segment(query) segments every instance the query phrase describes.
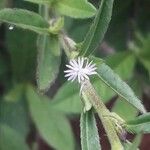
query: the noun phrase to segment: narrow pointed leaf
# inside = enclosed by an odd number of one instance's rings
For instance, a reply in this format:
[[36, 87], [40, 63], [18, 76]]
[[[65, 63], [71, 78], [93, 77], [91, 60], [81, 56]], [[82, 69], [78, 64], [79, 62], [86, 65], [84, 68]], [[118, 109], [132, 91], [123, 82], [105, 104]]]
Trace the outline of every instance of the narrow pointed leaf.
[[128, 130], [135, 133], [150, 133], [150, 113], [148, 113], [143, 115], [142, 115], [133, 120], [127, 122], [127, 130]]
[[94, 16], [96, 12], [96, 8], [90, 3], [86, 0], [61, 0], [57, 2], [54, 6], [55, 9], [63, 15], [64, 15], [75, 18], [88, 18]]
[[84, 55], [87, 56], [91, 54], [98, 46], [103, 39], [106, 31], [107, 31], [108, 26], [111, 19], [113, 5], [113, 1], [115, 0], [101, 0], [101, 1], [98, 12], [97, 13], [93, 23], [91, 26], [91, 27], [84, 40], [83, 44], [81, 48], [80, 55]]
[[60, 47], [59, 42], [57, 37], [53, 36], [54, 37], [50, 36], [42, 35], [44, 36], [39, 36], [38, 42], [38, 59], [37, 76], [37, 81], [39, 89], [43, 91], [48, 89], [52, 83], [53, 83], [57, 76], [58, 71], [59, 73], [59, 68], [61, 57]]
[[140, 133], [147, 134], [145, 133], [150, 133], [150, 122], [146, 122], [148, 123], [143, 123], [135, 125], [128, 125], [127, 129], [130, 133], [130, 131], [137, 134]]
[[27, 92], [27, 97], [29, 105], [30, 113], [31, 111], [31, 116], [40, 134], [45, 141], [51, 146], [58, 150], [74, 150], [74, 140], [70, 125], [68, 121], [65, 116], [51, 108], [48, 99], [44, 97], [38, 95], [32, 87], [28, 85]]
[[49, 25], [48, 22], [47, 22], [39, 15], [31, 11], [28, 11], [28, 10], [13, 8], [15, 9], [6, 8], [1, 10], [0, 11], [0, 21], [3, 22], [11, 24], [21, 28], [30, 30], [40, 34], [48, 34], [49, 31], [48, 30]]
[[145, 113], [147, 114], [144, 114], [140, 116], [133, 120], [129, 121], [128, 120], [128, 124], [136, 124], [141, 123], [150, 122], [150, 113]]
[[140, 100], [138, 99], [131, 88], [122, 80], [121, 79], [109, 66], [104, 63], [101, 64], [96, 67], [98, 67], [97, 72], [100, 79], [108, 86], [113, 90], [121, 97], [131, 104], [136, 108], [142, 112], [143, 113], [147, 112], [146, 111]]
[[81, 114], [80, 124], [81, 136], [81, 144], [82, 150], [101, 150], [101, 148], [99, 140], [100, 140], [99, 137], [98, 130], [97, 128], [95, 119], [94, 114], [91, 109], [90, 111]]

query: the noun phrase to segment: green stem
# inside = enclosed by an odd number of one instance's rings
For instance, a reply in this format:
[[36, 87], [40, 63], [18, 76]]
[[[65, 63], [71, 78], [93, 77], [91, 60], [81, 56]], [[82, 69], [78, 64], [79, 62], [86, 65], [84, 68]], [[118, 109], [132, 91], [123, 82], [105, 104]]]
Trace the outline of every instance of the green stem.
[[120, 141], [116, 131], [113, 123], [110, 119], [109, 117], [103, 117], [106, 116], [110, 116], [110, 112], [106, 107], [97, 94], [95, 89], [93, 87], [89, 80], [87, 80], [82, 83], [82, 91], [89, 99], [89, 100], [95, 109], [99, 116], [101, 120], [106, 132], [111, 145], [111, 149], [114, 150], [123, 150], [123, 147]]
[[[81, 85], [81, 88], [82, 96], [85, 95], [89, 100], [89, 101], [95, 109], [99, 116], [102, 122], [106, 132], [111, 145], [111, 149], [114, 150], [122, 150], [124, 149], [117, 134], [114, 124], [110, 118], [105, 116], [111, 116], [111, 114], [109, 110], [108, 110], [104, 104], [100, 99], [96, 92], [96, 91], [92, 85], [89, 80], [84, 81]], [[71, 54], [69, 54], [69, 52], [67, 48], [66, 49], [67, 45], [66, 44], [65, 50], [67, 51], [65, 51], [67, 55], [68, 59], [70, 59]], [[70, 52], [73, 53], [73, 52], [74, 51]]]
[[44, 17], [48, 22], [49, 20], [49, 8], [48, 7], [43, 5], [39, 5], [39, 14]]

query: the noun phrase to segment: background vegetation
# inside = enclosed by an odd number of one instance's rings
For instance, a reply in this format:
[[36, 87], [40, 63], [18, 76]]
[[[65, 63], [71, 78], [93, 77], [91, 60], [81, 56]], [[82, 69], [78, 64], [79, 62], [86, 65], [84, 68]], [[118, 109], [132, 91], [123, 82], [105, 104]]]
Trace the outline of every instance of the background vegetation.
[[[53, 45], [54, 41], [46, 45], [48, 49], [54, 46], [56, 51], [49, 55], [51, 66], [50, 70], [46, 72], [54, 72], [50, 79], [51, 85], [44, 95], [39, 95], [34, 88], [39, 84], [41, 89], [45, 88], [46, 78], [42, 79], [42, 74], [45, 74], [43, 67], [38, 65], [38, 68], [42, 67], [41, 75], [37, 76], [40, 78], [38, 84], [36, 81], [37, 55], [38, 55], [37, 44], [37, 34], [27, 30], [23, 30], [9, 24], [0, 23], [0, 28], [0, 133], [0, 147], [4, 150], [8, 150], [12, 149], [17, 150], [50, 150], [52, 147], [58, 150], [74, 150], [72, 149], [80, 150], [80, 144], [79, 117], [82, 110], [82, 104], [79, 95], [79, 86], [73, 83], [66, 83], [63, 71], [67, 62], [66, 56], [62, 50], [61, 52]], [[142, 100], [148, 112], [150, 111], [150, 10], [149, 12], [150, 4], [149, 0], [129, 0], [123, 1], [119, 0], [115, 0], [111, 21], [107, 32], [104, 39], [95, 52], [95, 55], [104, 59], [107, 64], [124, 80], [132, 87], [135, 92]], [[118, 114], [125, 120], [133, 120], [139, 113], [139, 111], [127, 103], [123, 101], [111, 90], [100, 81], [93, 81], [97, 91], [99, 91], [103, 101], [107, 105], [109, 109]], [[82, 42], [92, 22], [93, 18], [87, 19], [76, 19], [68, 17], [65, 17], [64, 26], [66, 34], [78, 43]], [[143, 135], [141, 133], [136, 135], [130, 133], [126, 136], [128, 140], [134, 143], [130, 149], [134, 150], [139, 146], [141, 150], [149, 150], [150, 134]], [[38, 5], [23, 1], [24, 0], [0, 0], [0, 9], [7, 7], [22, 8], [38, 12]], [[100, 121], [96, 118], [101, 138], [101, 143], [104, 150], [110, 149], [109, 145]], [[91, 0], [91, 2], [97, 9], [99, 1]], [[143, 127], [150, 131], [150, 123]], [[136, 133], [139, 133], [138, 129], [134, 128]], [[45, 76], [48, 77], [49, 73]]]

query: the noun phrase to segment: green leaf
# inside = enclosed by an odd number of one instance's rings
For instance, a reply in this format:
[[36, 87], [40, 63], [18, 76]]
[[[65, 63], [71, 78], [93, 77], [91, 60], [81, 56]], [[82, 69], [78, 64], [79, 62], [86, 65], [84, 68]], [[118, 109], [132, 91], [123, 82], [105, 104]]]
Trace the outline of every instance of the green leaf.
[[[127, 52], [121, 52], [114, 54], [110, 56], [109, 56], [105, 59], [106, 63], [107, 64], [118, 74], [124, 79], [130, 79], [133, 73], [133, 71], [135, 63], [135, 58], [131, 53]], [[101, 81], [99, 81], [96, 77], [94, 82], [93, 80], [94, 86], [98, 92], [98, 93], [102, 99], [105, 103], [109, 101], [114, 95], [115, 97], [115, 95], [114, 91], [113, 91]], [[116, 101], [118, 102], [116, 103], [122, 103], [120, 102]], [[125, 103], [123, 102], [122, 102], [123, 104]], [[118, 104], [116, 105], [118, 106]], [[120, 107], [116, 107], [118, 108]]]
[[150, 41], [150, 34], [149, 34], [145, 37], [144, 37], [139, 33], [137, 33], [136, 36], [137, 40], [136, 43], [130, 43], [132, 44], [131, 46], [133, 47], [130, 47], [133, 51], [137, 57], [138, 59], [143, 65], [147, 70], [149, 74], [150, 77], [150, 53], [149, 48], [150, 50], [150, 43], [149, 45]]
[[107, 86], [105, 84], [103, 81], [99, 80], [99, 77], [96, 76], [94, 80], [93, 79], [92, 83], [98, 94], [101, 98], [104, 103], [106, 103], [110, 100], [111, 100], [112, 97], [115, 96], [115, 92], [112, 90]]
[[9, 52], [11, 60], [11, 63], [13, 80], [16, 82], [16, 81], [21, 82], [25, 80], [33, 80], [35, 77], [36, 58], [36, 52], [37, 54], [36, 47], [36, 34], [35, 34], [31, 32], [15, 28], [11, 31], [7, 30], [6, 35], [6, 42]]
[[[132, 76], [135, 63], [135, 58], [131, 53], [127, 52], [120, 52], [115, 54], [114, 54], [110, 56], [106, 57], [105, 62], [106, 60], [106, 64], [108, 64], [115, 72], [121, 76], [121, 78], [126, 79], [132, 78], [130, 77]], [[114, 95], [115, 97], [115, 92], [111, 90], [108, 86], [106, 86], [104, 82], [99, 80], [96, 77], [96, 81], [94, 83], [93, 81], [94, 85], [94, 86], [98, 92], [98, 93], [102, 99], [105, 103], [109, 101]], [[116, 104], [117, 106], [124, 104], [124, 102], [118, 102], [117, 100]], [[118, 107], [117, 107], [118, 109], [120, 108]], [[132, 111], [134, 109], [133, 107]], [[126, 105], [128, 105], [127, 103]]]
[[[106, 57], [105, 62], [106, 60], [106, 64], [107, 64], [120, 76], [122, 77], [120, 78], [126, 79], [130, 79], [132, 76], [135, 63], [135, 58], [131, 53], [127, 52], [118, 52], [120, 53], [116, 53], [110, 56]], [[98, 92], [98, 93], [102, 99], [105, 103], [109, 101], [114, 95], [115, 97], [115, 92], [111, 90], [108, 86], [106, 86], [104, 82], [100, 81], [99, 82], [98, 78], [96, 82], [94, 82], [94, 86]], [[115, 105], [119, 106], [120, 103], [123, 104], [125, 103], [123, 102], [119, 102], [117, 101], [118, 104]], [[119, 107], [117, 107], [118, 108], [119, 110]], [[126, 105], [128, 105], [127, 103]]]
[[137, 114], [137, 109], [134, 108], [136, 107], [134, 107], [125, 101], [123, 101], [120, 97], [115, 103], [113, 107], [113, 110], [112, 111], [118, 114], [119, 114], [119, 116], [126, 120], [129, 120], [134, 118]]
[[37, 4], [41, 4], [50, 5], [51, 4], [53, 0], [23, 0], [25, 1]]
[[141, 62], [147, 70], [149, 74], [149, 78], [150, 76], [150, 56], [149, 59], [147, 59], [141, 58], [140, 60]]
[[39, 96], [31, 86], [28, 86], [27, 91], [27, 95], [29, 106], [31, 113], [32, 118], [35, 123], [36, 126], [44, 140], [50, 145], [54, 147], [55, 149], [60, 150], [64, 149], [65, 150], [74, 150], [74, 141], [73, 136], [70, 125], [68, 121], [65, 116], [60, 113], [56, 112], [55, 110], [50, 107], [50, 103], [49, 102], [46, 98]]
[[24, 137], [26, 137], [29, 132], [29, 119], [27, 111], [26, 104], [23, 100], [19, 100], [18, 102], [14, 102], [12, 103], [1, 100], [0, 105], [0, 123], [5, 124], [17, 131], [18, 133]]
[[72, 32], [69, 32], [69, 36], [77, 42], [77, 43], [82, 42], [85, 37], [86, 34], [89, 29], [90, 25], [92, 20], [90, 19], [74, 19], [67, 17], [65, 17], [65, 27], [64, 25], [65, 30], [70, 31]]
[[141, 103], [141, 102], [135, 95], [131, 88], [123, 81], [121, 79], [109, 66], [104, 63], [103, 63], [99, 65], [98, 64], [97, 72], [100, 79], [108, 86], [113, 90], [121, 97], [131, 104], [143, 113], [147, 112], [146, 111], [144, 107]]
[[29, 148], [25, 142], [25, 140], [21, 135], [17, 133], [17, 131], [13, 129], [6, 125], [2, 124], [0, 124], [0, 149], [3, 150], [12, 150], [10, 149], [19, 150], [29, 150]]
[[96, 123], [93, 111], [91, 110], [89, 111], [81, 114], [80, 124], [81, 136], [81, 144], [82, 150], [101, 150], [100, 142], [98, 141], [100, 141], [98, 131], [96, 124]]
[[49, 25], [48, 22], [47, 22], [39, 15], [38, 14], [31, 11], [26, 10], [22, 9], [15, 9], [17, 8], [13, 9], [6, 8], [1, 10], [0, 11], [0, 21], [8, 23], [16, 26], [21, 28], [30, 30], [40, 34], [48, 34], [49, 31], [48, 30]]
[[96, 8], [90, 3], [86, 0], [68, 0], [70, 1], [66, 0], [60, 0], [56, 2], [53, 7], [55, 8], [56, 12], [58, 12], [62, 14], [63, 15], [64, 15], [75, 18], [88, 18], [94, 16], [96, 12]]
[[[52, 107], [57, 110], [67, 114], [71, 113], [75, 114], [76, 113], [81, 113], [82, 107], [82, 103], [80, 99], [79, 92], [80, 90], [79, 85], [78, 85], [75, 83], [69, 83], [67, 82], [61, 87], [60, 88], [56, 94], [51, 102]], [[115, 93], [106, 86], [103, 82], [98, 79], [100, 78], [95, 78], [92, 82], [94, 86], [98, 92], [98, 93], [104, 102], [108, 102], [108, 101], [111, 97], [115, 95]]]
[[56, 20], [55, 21], [52, 26], [49, 27], [50, 32], [54, 34], [55, 35], [60, 33], [64, 25], [64, 19], [65, 18], [61, 17]]
[[58, 91], [57, 93], [51, 102], [51, 104], [53, 108], [58, 110], [64, 113], [68, 113], [66, 114], [73, 113], [80, 113], [82, 109], [81, 107], [82, 105], [79, 95], [79, 89], [77, 84], [73, 83], [65, 83]]
[[0, 72], [0, 81], [2, 85], [5, 81], [5, 83], [10, 81], [9, 79], [8, 81], [8, 77], [10, 74], [9, 70], [10, 68], [10, 61], [8, 60], [6, 55], [1, 53], [3, 52], [1, 50], [0, 57], [0, 69], [1, 67]]
[[48, 36], [44, 35], [46, 36], [39, 36], [39, 38], [37, 42], [38, 44], [38, 59], [37, 76], [37, 81], [39, 89], [43, 91], [48, 89], [52, 83], [53, 83], [56, 78], [59, 71], [59, 67], [61, 59], [60, 45], [59, 44], [58, 37], [53, 36]]
[[116, 53], [107, 57], [105, 60], [106, 60], [106, 64], [110, 66], [121, 78], [125, 80], [126, 79], [130, 79], [132, 77], [133, 71], [135, 64], [135, 55], [134, 57], [133, 53], [129, 52], [120, 52]]
[[13, 88], [12, 86], [12, 90], [11, 88], [6, 95], [4, 97], [5, 100], [9, 102], [15, 102], [21, 99], [23, 95], [24, 91], [24, 84], [16, 84]]
[[128, 120], [128, 124], [136, 124], [141, 123], [150, 122], [150, 113], [145, 113], [147, 114], [144, 114], [140, 116], [133, 120], [129, 121]]
[[137, 134], [140, 133], [145, 133], [143, 134], [150, 133], [150, 122], [145, 122], [147, 123], [143, 123], [135, 125], [128, 125], [127, 130]]
[[98, 46], [99, 44], [103, 39], [104, 35], [107, 30], [109, 23], [111, 19], [113, 5], [113, 1], [115, 0], [102, 0], [99, 7], [98, 13], [97, 13], [93, 23], [91, 26], [91, 27], [84, 40], [83, 44], [81, 48], [80, 55], [84, 55], [87, 56], [91, 54]]
[[[133, 119], [137, 116], [138, 112], [138, 110], [134, 107], [125, 101], [124, 102], [122, 98], [118, 98], [113, 107], [112, 111], [116, 112], [120, 116], [125, 120], [129, 120]], [[137, 95], [137, 96], [141, 97], [142, 95], [142, 93], [141, 88], [139, 84], [140, 84], [139, 81], [133, 80], [131, 82], [130, 80], [130, 85], [133, 90], [134, 90]]]
[[146, 113], [146, 114], [140, 116], [133, 120], [127, 122], [127, 130], [128, 130], [135, 133], [150, 133], [150, 113]]

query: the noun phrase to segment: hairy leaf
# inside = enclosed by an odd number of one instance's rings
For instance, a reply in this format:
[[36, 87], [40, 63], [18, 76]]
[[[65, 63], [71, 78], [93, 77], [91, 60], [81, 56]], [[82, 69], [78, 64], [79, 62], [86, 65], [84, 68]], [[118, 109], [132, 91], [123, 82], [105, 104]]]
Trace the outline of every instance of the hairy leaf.
[[44, 36], [39, 36], [38, 43], [37, 41], [38, 47], [38, 59], [37, 76], [37, 81], [39, 89], [43, 91], [43, 90], [47, 90], [54, 81], [56, 78], [59, 71], [59, 67], [61, 59], [61, 55], [59, 42], [57, 37], [53, 36], [54, 37], [50, 36], [42, 35]]
[[144, 107], [141, 103], [141, 102], [136, 96], [130, 87], [123, 81], [121, 79], [111, 68], [104, 63], [101, 64], [96, 67], [98, 67], [97, 72], [100, 79], [107, 85], [111, 88], [120, 96], [135, 107], [143, 113], [147, 112], [146, 111]]
[[82, 150], [101, 150], [100, 142], [99, 141], [99, 137], [98, 130], [97, 128], [95, 119], [94, 114], [91, 109], [90, 111], [81, 114], [80, 124], [81, 136], [81, 144]]
[[113, 1], [115, 0], [102, 0], [100, 4], [99, 9], [94, 20], [93, 24], [92, 24], [90, 29], [85, 38], [83, 44], [81, 48], [80, 55], [84, 55], [87, 56], [91, 54], [98, 46], [99, 44], [103, 39], [104, 35], [107, 30], [109, 23], [111, 19], [113, 5]]
[[39, 15], [31, 11], [28, 11], [28, 10], [13, 8], [15, 9], [6, 8], [1, 10], [0, 11], [0, 21], [8, 23], [16, 26], [21, 28], [30, 30], [40, 34], [48, 34], [49, 31], [48, 30], [49, 25], [48, 22], [47, 22]]
[[53, 7], [57, 10], [56, 11], [60, 12], [63, 16], [64, 15], [75, 18], [88, 18], [94, 16], [96, 12], [96, 8], [90, 3], [86, 0], [62, 0], [58, 1], [56, 4], [55, 3]]

